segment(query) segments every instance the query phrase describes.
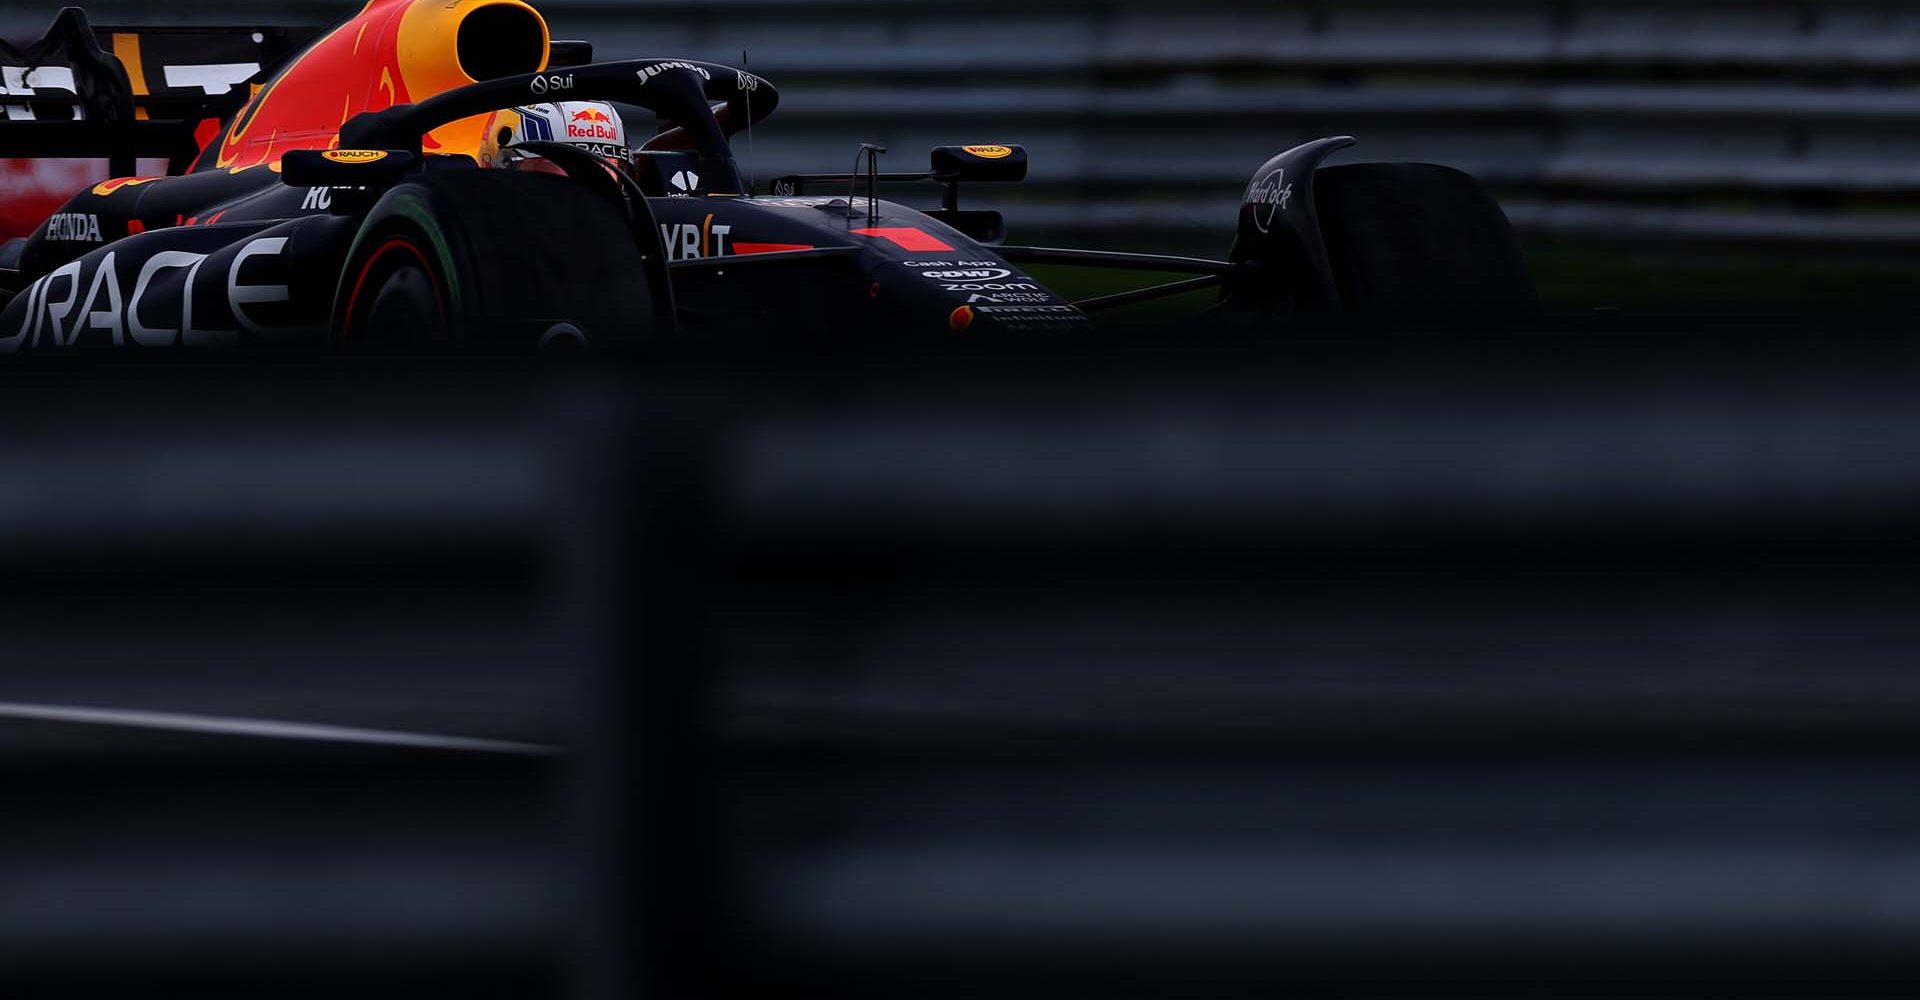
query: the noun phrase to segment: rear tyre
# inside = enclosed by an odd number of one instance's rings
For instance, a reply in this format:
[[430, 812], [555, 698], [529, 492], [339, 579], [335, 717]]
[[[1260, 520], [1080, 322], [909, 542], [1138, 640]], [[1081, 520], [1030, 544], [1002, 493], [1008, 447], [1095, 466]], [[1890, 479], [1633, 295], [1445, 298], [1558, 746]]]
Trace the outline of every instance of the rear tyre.
[[353, 273], [348, 315], [355, 318], [350, 327], [357, 341], [427, 345], [448, 343], [450, 313], [444, 287], [425, 248], [408, 236], [395, 234], [384, 237]]
[[658, 297], [648, 256], [663, 259], [656, 226], [629, 224], [624, 206], [566, 177], [498, 170], [451, 170], [424, 174], [387, 192], [369, 213], [347, 259], [334, 306], [335, 341], [356, 349], [451, 349], [503, 353], [606, 351], [643, 344], [660, 331]]
[[1350, 164], [1322, 169], [1314, 176], [1316, 204], [1332, 270], [1347, 312], [1365, 317], [1418, 318], [1428, 322], [1478, 322], [1490, 319], [1520, 319], [1537, 313], [1540, 303], [1521, 247], [1501, 206], [1471, 177], [1457, 170], [1425, 163]]

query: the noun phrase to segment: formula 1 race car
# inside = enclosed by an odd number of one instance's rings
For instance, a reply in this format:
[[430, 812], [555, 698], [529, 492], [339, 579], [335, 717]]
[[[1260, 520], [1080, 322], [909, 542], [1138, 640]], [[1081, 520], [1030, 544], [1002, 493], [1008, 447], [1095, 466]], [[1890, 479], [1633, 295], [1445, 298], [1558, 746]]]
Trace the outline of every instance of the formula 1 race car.
[[[1532, 308], [1534, 293], [1520, 249], [1499, 206], [1466, 174], [1424, 164], [1321, 165], [1352, 139], [1326, 138], [1278, 155], [1252, 175], [1229, 260], [1009, 246], [1000, 214], [959, 208], [961, 185], [1024, 180], [1028, 152], [1012, 144], [938, 146], [924, 173], [882, 174], [872, 148], [851, 172], [782, 177], [763, 195], [744, 185], [729, 140], [777, 110], [779, 90], [749, 71], [696, 60], [655, 58], [594, 63], [590, 44], [551, 40], [544, 18], [522, 0], [376, 0], [327, 33], [267, 28], [94, 28], [78, 9], [63, 10], [46, 38], [22, 51], [0, 45], [0, 66], [25, 85], [5, 90], [0, 157], [108, 156], [116, 177], [80, 192], [27, 238], [0, 246], [0, 352], [106, 346], [137, 350], [268, 344], [456, 346], [511, 351], [645, 344], [675, 330], [878, 327], [902, 331], [1073, 331], [1102, 309], [1216, 287], [1221, 311], [1243, 316], [1518, 312]], [[1185, 274], [1172, 283], [1071, 303], [1024, 270], [1037, 263]], [[904, 180], [944, 185], [943, 207], [921, 211], [878, 198], [879, 185]], [[169, 177], [134, 177], [134, 156], [168, 156]], [[623, 120], [652, 115], [651, 137], [628, 145]]]

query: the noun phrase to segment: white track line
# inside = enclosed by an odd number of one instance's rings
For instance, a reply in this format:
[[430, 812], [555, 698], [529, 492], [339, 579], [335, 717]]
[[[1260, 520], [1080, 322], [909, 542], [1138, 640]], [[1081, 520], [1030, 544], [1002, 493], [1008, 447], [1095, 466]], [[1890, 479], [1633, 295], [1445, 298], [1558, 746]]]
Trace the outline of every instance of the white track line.
[[477, 738], [412, 733], [315, 724], [171, 713], [0, 702], [0, 720], [18, 720], [307, 742], [367, 745], [402, 748], [530, 756], [556, 756], [562, 751], [556, 746]]

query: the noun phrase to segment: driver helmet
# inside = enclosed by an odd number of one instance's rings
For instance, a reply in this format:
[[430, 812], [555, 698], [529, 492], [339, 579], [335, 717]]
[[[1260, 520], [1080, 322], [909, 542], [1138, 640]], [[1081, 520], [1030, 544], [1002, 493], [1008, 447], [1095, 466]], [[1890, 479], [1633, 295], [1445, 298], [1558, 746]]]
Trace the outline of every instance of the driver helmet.
[[516, 152], [516, 147], [532, 142], [554, 142], [574, 146], [591, 153], [624, 170], [631, 162], [631, 153], [624, 124], [617, 110], [609, 103], [580, 101], [529, 105], [496, 112], [488, 122], [479, 158], [483, 167], [513, 166], [528, 154]]

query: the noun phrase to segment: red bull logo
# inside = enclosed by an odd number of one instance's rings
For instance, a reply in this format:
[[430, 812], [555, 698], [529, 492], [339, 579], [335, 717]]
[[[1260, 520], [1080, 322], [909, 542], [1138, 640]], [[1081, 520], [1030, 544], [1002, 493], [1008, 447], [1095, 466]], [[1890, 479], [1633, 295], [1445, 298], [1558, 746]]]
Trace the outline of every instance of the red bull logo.
[[598, 108], [588, 107], [573, 112], [567, 127], [567, 137], [573, 140], [596, 141], [620, 144], [624, 142], [621, 126], [610, 113]]

